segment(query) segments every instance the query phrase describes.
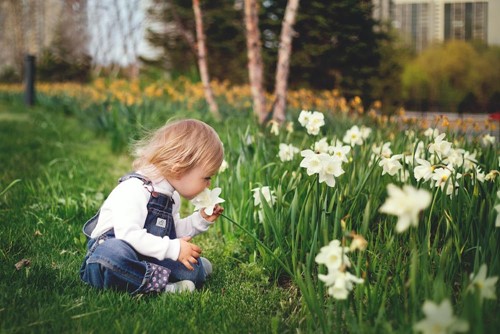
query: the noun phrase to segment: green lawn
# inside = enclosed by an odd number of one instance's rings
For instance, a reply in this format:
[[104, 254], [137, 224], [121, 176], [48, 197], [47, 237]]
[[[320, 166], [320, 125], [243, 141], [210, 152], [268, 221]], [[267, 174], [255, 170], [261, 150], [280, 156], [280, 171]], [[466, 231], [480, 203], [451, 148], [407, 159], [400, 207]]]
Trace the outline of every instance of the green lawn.
[[[132, 297], [126, 294], [109, 291], [98, 291], [85, 286], [78, 277], [78, 270], [85, 251], [84, 240], [80, 231], [83, 222], [96, 211], [104, 198], [114, 186], [119, 176], [129, 171], [131, 158], [111, 152], [109, 142], [59, 111], [40, 108], [27, 109], [17, 101], [0, 102], [0, 195], [0, 291], [0, 333], [70, 333], [81, 332], [116, 333], [157, 332], [180, 333], [247, 333], [294, 332], [299, 325], [300, 319], [297, 292], [292, 288], [284, 289], [271, 284], [263, 269], [246, 261], [249, 257], [240, 246], [240, 241], [229, 236], [222, 237], [214, 230], [196, 240], [214, 264], [214, 273], [203, 290], [187, 295], [162, 295], [155, 297]], [[30, 265], [17, 270], [15, 266], [22, 259], [29, 259]]]

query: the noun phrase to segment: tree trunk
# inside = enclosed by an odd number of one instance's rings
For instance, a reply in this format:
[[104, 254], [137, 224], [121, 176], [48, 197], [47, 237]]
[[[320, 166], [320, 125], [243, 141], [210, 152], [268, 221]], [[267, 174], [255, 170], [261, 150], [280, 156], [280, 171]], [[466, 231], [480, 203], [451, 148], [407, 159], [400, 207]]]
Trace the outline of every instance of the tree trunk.
[[199, 69], [202, 82], [204, 90], [206, 100], [209, 106], [210, 111], [216, 119], [221, 119], [217, 104], [215, 100], [213, 92], [210, 86], [210, 82], [207, 63], [207, 55], [205, 43], [205, 36], [203, 30], [203, 25], [202, 16], [199, 4], [199, 0], [193, 0], [193, 9], [195, 17], [196, 26], [197, 42], [197, 56]]
[[261, 124], [265, 121], [267, 114], [265, 104], [266, 104], [263, 85], [263, 63], [261, 53], [261, 49], [260, 32], [258, 26], [258, 7], [257, 0], [245, 0], [245, 8], [244, 6], [245, 17], [246, 35], [248, 59], [248, 66], [254, 113], [257, 115], [259, 123]]
[[289, 71], [293, 32], [293, 27], [299, 3], [299, 0], [288, 0], [283, 20], [280, 41], [275, 81], [275, 99], [273, 107], [273, 119], [282, 124], [285, 120], [286, 103], [287, 89], [287, 84]]

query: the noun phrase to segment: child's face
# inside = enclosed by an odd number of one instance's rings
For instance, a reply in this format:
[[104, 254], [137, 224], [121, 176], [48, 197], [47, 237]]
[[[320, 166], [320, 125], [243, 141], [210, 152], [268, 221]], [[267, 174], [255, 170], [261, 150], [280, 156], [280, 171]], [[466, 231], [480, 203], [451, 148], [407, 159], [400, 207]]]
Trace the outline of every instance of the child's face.
[[196, 167], [183, 175], [176, 179], [167, 179], [168, 181], [180, 195], [189, 200], [194, 198], [206, 188], [210, 186], [210, 180], [212, 175], [209, 175], [205, 169], [201, 167]]

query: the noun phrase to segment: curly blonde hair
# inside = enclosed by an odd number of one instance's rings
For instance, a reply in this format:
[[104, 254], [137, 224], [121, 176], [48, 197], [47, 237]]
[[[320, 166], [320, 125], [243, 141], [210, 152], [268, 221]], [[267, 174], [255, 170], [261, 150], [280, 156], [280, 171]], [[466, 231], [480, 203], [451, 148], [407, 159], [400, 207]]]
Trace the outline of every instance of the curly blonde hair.
[[140, 141], [136, 143], [133, 152], [135, 159], [133, 163], [134, 169], [144, 171], [147, 176], [154, 178], [161, 177], [166, 179], [171, 178], [177, 179], [189, 171], [193, 168], [201, 165], [210, 175], [215, 174], [221, 166], [224, 155], [223, 145], [218, 135], [214, 129], [205, 123], [201, 121], [193, 119], [185, 119], [168, 123]]

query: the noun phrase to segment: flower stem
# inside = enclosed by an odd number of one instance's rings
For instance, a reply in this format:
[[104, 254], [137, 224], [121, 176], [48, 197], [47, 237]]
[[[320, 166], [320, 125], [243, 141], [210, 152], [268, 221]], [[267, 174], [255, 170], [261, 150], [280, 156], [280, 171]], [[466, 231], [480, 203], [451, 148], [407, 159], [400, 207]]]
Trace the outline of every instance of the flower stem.
[[279, 257], [274, 254], [274, 252], [257, 238], [254, 234], [237, 222], [223, 214], [221, 214], [222, 217], [228, 220], [232, 223], [238, 227], [251, 237], [270, 254], [282, 267], [290, 276], [290, 277], [294, 277], [293, 273], [289, 268]]

